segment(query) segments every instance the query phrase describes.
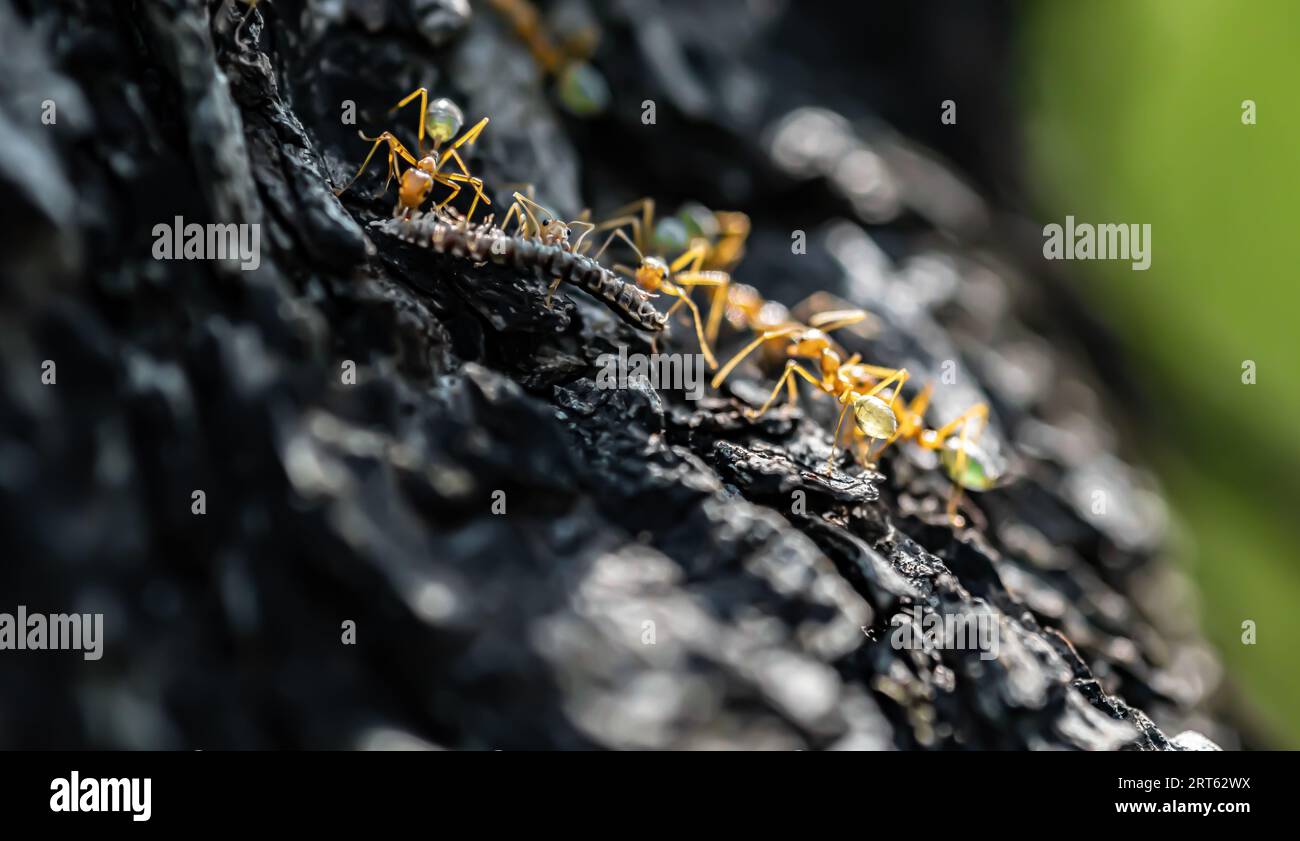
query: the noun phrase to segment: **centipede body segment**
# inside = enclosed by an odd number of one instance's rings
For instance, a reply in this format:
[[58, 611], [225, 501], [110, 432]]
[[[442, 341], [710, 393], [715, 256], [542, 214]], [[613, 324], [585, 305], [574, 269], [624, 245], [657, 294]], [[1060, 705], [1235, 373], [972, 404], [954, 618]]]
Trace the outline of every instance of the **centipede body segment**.
[[372, 226], [383, 233], [451, 257], [478, 262], [488, 262], [522, 271], [534, 271], [543, 276], [578, 286], [601, 301], [623, 320], [636, 328], [652, 332], [664, 331], [668, 318], [654, 307], [648, 294], [632, 282], [624, 279], [590, 257], [530, 238], [511, 236], [489, 223], [472, 224], [438, 213], [421, 213], [373, 222]]

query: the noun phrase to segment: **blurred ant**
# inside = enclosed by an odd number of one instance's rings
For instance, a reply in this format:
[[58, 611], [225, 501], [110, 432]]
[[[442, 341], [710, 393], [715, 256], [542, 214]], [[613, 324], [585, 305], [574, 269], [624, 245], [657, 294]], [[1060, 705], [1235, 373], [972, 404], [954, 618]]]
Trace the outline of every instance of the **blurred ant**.
[[[705, 249], [700, 269], [724, 272], [730, 275], [743, 256], [745, 244], [751, 231], [751, 221], [745, 213], [736, 211], [712, 211], [700, 204], [692, 202], [680, 207], [676, 215], [663, 218], [653, 227], [655, 244], [663, 252], [681, 251], [694, 246]], [[749, 300], [745, 292], [757, 294], [750, 286], [741, 294], [742, 300], [733, 302], [734, 282], [714, 287], [705, 333], [710, 343], [716, 344], [724, 314], [736, 304], [743, 306]], [[652, 199], [642, 199], [643, 224], [649, 229], [654, 207]], [[635, 209], [638, 203], [634, 203], [630, 208]]]
[[587, 116], [604, 111], [610, 98], [610, 92], [603, 76], [587, 61], [594, 52], [599, 36], [598, 30], [593, 26], [584, 27], [565, 39], [558, 48], [544, 29], [540, 13], [534, 5], [526, 0], [489, 0], [490, 4], [509, 22], [515, 34], [527, 47], [535, 62], [542, 71], [556, 80], [556, 93], [567, 110], [578, 116]]
[[[419, 210], [435, 183], [447, 186], [452, 192], [434, 207], [439, 212], [457, 197], [464, 182], [470, 184], [476, 193], [466, 218], [471, 219], [480, 201], [488, 205], [492, 204], [483, 191], [483, 181], [471, 174], [457, 150], [475, 141], [490, 119], [485, 117], [455, 140], [444, 152], [438, 153], [443, 144], [455, 137], [464, 124], [464, 116], [460, 108], [449, 99], [441, 98], [429, 104], [427, 88], [419, 87], [390, 109], [390, 115], [419, 97], [420, 113], [418, 136], [418, 159], [390, 132], [386, 131], [374, 139], [358, 131], [362, 139], [373, 142], [371, 150], [352, 179], [335, 193], [340, 195], [352, 186], [364, 171], [380, 146], [388, 143], [388, 177], [385, 183], [385, 193], [395, 174], [399, 176], [399, 193], [393, 216], [408, 216]], [[443, 172], [442, 168], [449, 160], [455, 163], [460, 172]], [[424, 149], [426, 132], [433, 146], [427, 155]], [[399, 158], [410, 164], [406, 172], [401, 172]]]
[[[894, 406], [903, 385], [909, 377], [907, 369], [895, 369], [863, 364], [858, 353], [843, 361], [829, 335], [831, 331], [863, 321], [870, 315], [862, 310], [840, 310], [814, 314], [807, 324], [791, 323], [764, 331], [741, 350], [716, 374], [711, 384], [716, 389], [743, 359], [760, 346], [775, 339], [785, 339], [788, 360], [768, 399], [758, 411], [747, 410], [746, 415], [754, 419], [765, 413], [775, 402], [783, 387], [787, 388], [791, 404], [797, 402], [797, 385], [793, 377], [797, 375], [843, 404], [834, 432], [828, 468], [832, 467], [842, 425], [847, 412], [852, 408], [856, 432], [870, 439], [893, 440], [899, 427]], [[817, 362], [821, 375], [819, 379], [798, 363], [800, 359]], [[891, 387], [888, 400], [878, 396]]]

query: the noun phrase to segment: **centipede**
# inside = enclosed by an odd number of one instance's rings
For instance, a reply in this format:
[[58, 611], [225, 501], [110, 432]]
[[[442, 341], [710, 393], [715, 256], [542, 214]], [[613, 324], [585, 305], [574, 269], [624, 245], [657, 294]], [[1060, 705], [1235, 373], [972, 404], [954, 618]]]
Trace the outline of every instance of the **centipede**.
[[631, 281], [626, 280], [591, 257], [530, 237], [512, 236], [488, 221], [472, 224], [462, 217], [444, 212], [424, 212], [372, 222], [371, 226], [385, 234], [453, 258], [479, 263], [487, 262], [577, 286], [603, 303], [626, 323], [640, 330], [659, 333], [667, 327], [667, 317], [658, 311], [651, 302], [651, 296]]

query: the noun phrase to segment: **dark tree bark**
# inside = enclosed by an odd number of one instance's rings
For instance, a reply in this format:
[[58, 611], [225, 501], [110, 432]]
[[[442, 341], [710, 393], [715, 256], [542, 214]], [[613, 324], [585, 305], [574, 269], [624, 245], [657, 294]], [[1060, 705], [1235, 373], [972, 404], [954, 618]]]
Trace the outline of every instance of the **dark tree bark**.
[[[897, 105], [932, 42], [909, 28], [918, 67], [844, 56], [849, 22], [798, 5], [773, 20], [743, 18], [740, 3], [593, 3], [602, 36], [595, 58], [614, 94], [608, 111], [589, 120], [565, 116], [529, 55], [490, 8], [446, 0], [264, 0], [253, 9], [225, 0], [0, 0], [0, 180], [6, 188], [0, 398], [0, 525], [12, 550], [0, 578], [7, 605], [105, 614], [104, 656], [4, 660], [0, 746], [216, 748], [341, 747], [429, 743], [458, 748], [765, 747], [1170, 749], [1186, 727], [1236, 746], [1236, 731], [1206, 714], [1218, 664], [1194, 629], [1164, 621], [1185, 586], [1160, 560], [1163, 506], [1143, 473], [1120, 460], [1073, 306], [1050, 278], [1029, 278], [1013, 220], [868, 109]], [[821, 290], [820, 304], [871, 309], [873, 328], [841, 333], [847, 350], [938, 384], [935, 411], [947, 417], [982, 399], [994, 409], [988, 439], [1013, 460], [1012, 482], [968, 501], [963, 529], [948, 524], [944, 473], [914, 450], [893, 447], [875, 472], [841, 461], [825, 472], [834, 408], [812, 397], [751, 422], [740, 410], [764, 398], [773, 378], [753, 365], [697, 402], [644, 384], [597, 388], [600, 354], [650, 352], [649, 340], [567, 285], [548, 308], [544, 279], [432, 254], [380, 235], [368, 224], [392, 213], [381, 164], [338, 199], [369, 146], [355, 134], [393, 129], [413, 143], [414, 112], [386, 109], [419, 84], [492, 121], [468, 157], [503, 212], [511, 183], [528, 182], [565, 216], [654, 193], [663, 214], [685, 199], [748, 211], [756, 226], [737, 277], [787, 305]], [[184, 223], [258, 225], [260, 264], [155, 258], [156, 226]], [[899, 626], [936, 617], [990, 623], [998, 650], [897, 648]], [[690, 328], [675, 322], [660, 350], [694, 351]], [[1004, 114], [995, 72], [977, 94]], [[987, 157], [981, 180], [999, 179], [1008, 162]], [[748, 339], [725, 330], [724, 354]]]

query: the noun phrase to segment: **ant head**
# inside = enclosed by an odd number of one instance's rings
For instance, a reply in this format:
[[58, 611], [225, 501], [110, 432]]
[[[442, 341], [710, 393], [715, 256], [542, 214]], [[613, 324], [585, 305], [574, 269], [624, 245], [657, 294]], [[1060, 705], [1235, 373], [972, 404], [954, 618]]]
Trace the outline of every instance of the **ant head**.
[[662, 282], [667, 279], [670, 272], [667, 264], [661, 259], [657, 257], [645, 257], [636, 272], [637, 283], [644, 288], [651, 290], [657, 289]]
[[463, 111], [453, 102], [445, 98], [439, 98], [429, 104], [426, 116], [426, 131], [436, 147], [450, 140], [459, 132], [464, 123]]
[[885, 439], [894, 435], [898, 426], [896, 415], [890, 405], [878, 396], [874, 395], [855, 394], [852, 399], [854, 417], [858, 430], [868, 437], [875, 439]]
[[542, 241], [554, 245], [564, 245], [568, 243], [570, 231], [568, 225], [560, 220], [547, 218], [541, 220], [538, 234]]
[[1005, 463], [995, 454], [969, 438], [964, 441], [958, 436], [952, 436], [946, 440], [939, 454], [941, 463], [953, 482], [964, 489], [972, 491], [984, 491], [995, 487], [1005, 474]]

